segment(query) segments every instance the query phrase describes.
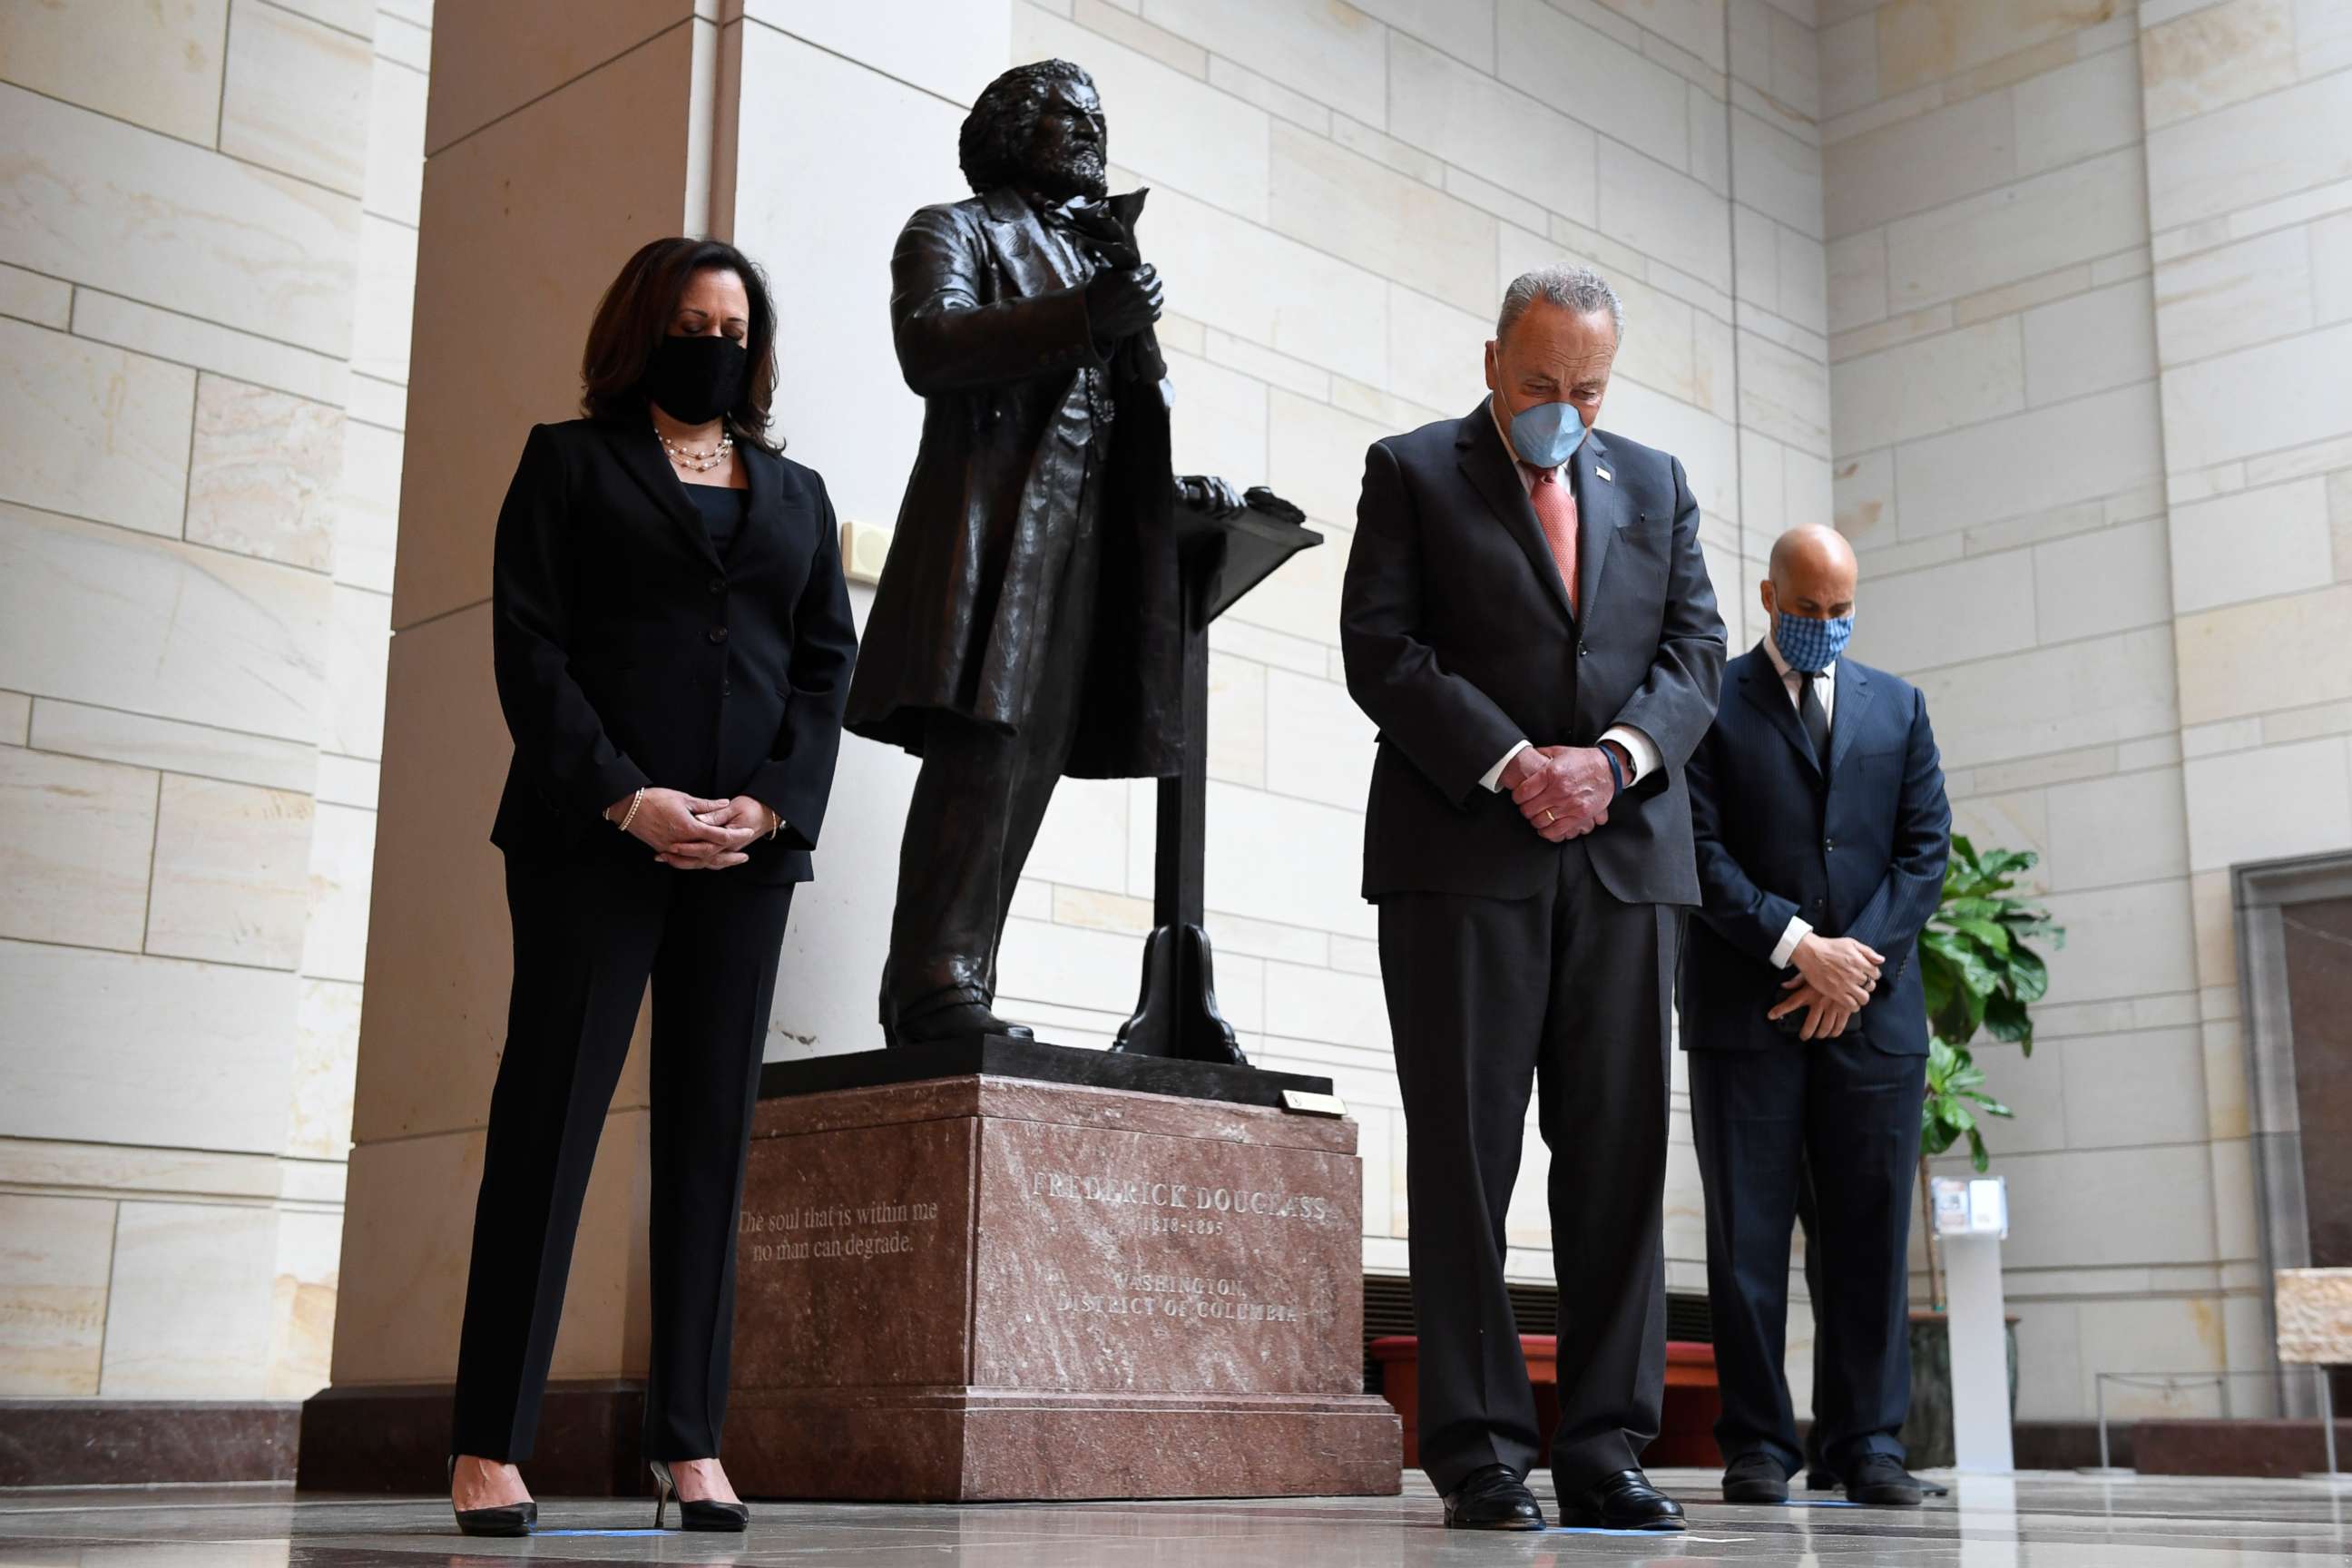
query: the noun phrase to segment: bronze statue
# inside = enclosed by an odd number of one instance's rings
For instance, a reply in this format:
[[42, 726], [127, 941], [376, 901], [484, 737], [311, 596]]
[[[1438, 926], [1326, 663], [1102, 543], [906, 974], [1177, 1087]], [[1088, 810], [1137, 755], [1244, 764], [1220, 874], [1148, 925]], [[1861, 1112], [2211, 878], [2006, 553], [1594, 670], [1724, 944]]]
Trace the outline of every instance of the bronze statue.
[[982, 91], [961, 130], [961, 163], [974, 196], [916, 212], [893, 254], [892, 323], [902, 374], [927, 401], [923, 433], [849, 694], [847, 728], [922, 759], [906, 825], [880, 1016], [889, 1045], [1009, 1032], [992, 1012], [996, 952], [1015, 886], [1059, 777], [1164, 777], [1177, 773], [1182, 752], [1182, 636], [1176, 508], [1229, 518], [1248, 504], [1298, 516], [1260, 490], [1245, 500], [1220, 478], [1171, 475], [1166, 369], [1154, 335], [1163, 289], [1134, 239], [1144, 193], [1107, 195], [1105, 121], [1090, 76], [1073, 63], [1052, 59], [1007, 70]]

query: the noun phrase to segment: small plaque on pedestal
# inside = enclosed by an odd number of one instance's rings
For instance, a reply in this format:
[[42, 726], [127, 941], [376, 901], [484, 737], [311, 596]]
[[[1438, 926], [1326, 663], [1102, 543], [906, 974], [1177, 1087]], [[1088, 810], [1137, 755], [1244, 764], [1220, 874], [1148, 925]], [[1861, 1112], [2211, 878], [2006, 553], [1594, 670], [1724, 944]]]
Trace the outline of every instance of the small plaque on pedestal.
[[[1361, 1178], [1352, 1121], [1280, 1110], [1280, 1074], [1268, 1105], [967, 1070], [957, 1076], [789, 1091], [796, 1064], [779, 1071], [755, 1117], [742, 1207], [733, 1381], [725, 1447], [730, 1476], [748, 1496], [917, 1500], [1392, 1494], [1400, 1489], [1401, 1428], [1386, 1401], [1361, 1393]], [[1019, 1052], [1063, 1058], [1066, 1076], [1201, 1068], [1023, 1043]], [[906, 1070], [845, 1057], [823, 1072], [852, 1080]]]

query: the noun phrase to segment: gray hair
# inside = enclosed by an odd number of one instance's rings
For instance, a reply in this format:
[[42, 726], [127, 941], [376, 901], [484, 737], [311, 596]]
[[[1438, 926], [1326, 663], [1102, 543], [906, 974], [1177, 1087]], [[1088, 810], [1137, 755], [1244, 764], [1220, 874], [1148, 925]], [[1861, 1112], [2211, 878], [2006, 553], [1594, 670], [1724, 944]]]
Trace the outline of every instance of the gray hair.
[[1623, 307], [1618, 295], [1608, 282], [1590, 268], [1561, 261], [1520, 274], [1507, 289], [1498, 313], [1496, 336], [1498, 342], [1533, 303], [1540, 299], [1581, 314], [1605, 311], [1610, 317], [1616, 338], [1621, 344], [1624, 330]]

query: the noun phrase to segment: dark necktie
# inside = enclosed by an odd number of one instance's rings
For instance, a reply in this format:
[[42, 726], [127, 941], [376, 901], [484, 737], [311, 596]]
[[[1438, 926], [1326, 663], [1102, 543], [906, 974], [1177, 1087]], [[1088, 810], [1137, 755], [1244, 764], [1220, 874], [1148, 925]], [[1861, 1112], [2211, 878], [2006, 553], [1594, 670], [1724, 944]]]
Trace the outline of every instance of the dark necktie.
[[1815, 683], [1822, 679], [1822, 672], [1801, 671], [1800, 717], [1823, 775], [1829, 773], [1831, 754], [1831, 723]]

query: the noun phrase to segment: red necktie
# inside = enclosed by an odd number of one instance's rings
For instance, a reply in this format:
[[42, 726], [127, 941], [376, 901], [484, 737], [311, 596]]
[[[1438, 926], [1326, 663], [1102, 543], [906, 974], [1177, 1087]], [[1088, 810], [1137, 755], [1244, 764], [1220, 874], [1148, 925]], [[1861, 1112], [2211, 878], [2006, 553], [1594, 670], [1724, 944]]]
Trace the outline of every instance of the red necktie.
[[1538, 469], [1530, 465], [1522, 465], [1531, 477], [1530, 501], [1564, 584], [1572, 611], [1579, 608], [1577, 563], [1578, 543], [1578, 508], [1570, 486], [1561, 480], [1559, 469]]

